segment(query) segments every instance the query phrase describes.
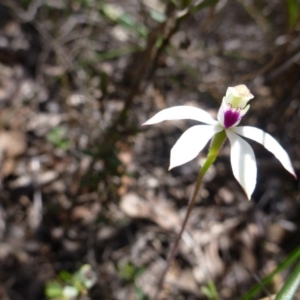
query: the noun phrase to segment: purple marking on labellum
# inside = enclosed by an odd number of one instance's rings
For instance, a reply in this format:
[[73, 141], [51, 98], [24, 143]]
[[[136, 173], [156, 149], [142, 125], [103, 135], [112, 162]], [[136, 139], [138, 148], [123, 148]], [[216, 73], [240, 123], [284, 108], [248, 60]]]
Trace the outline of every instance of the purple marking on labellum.
[[224, 125], [226, 129], [234, 125], [241, 117], [241, 113], [238, 111], [233, 110], [229, 109], [224, 112]]

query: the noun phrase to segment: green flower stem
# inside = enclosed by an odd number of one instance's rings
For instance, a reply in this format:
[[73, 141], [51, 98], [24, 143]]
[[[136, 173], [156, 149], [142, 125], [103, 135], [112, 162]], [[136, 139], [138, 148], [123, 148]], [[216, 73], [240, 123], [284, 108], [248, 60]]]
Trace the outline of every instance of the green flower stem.
[[189, 200], [186, 214], [180, 230], [173, 245], [168, 254], [167, 258], [167, 262], [165, 267], [158, 282], [156, 293], [154, 297], [155, 300], [159, 300], [159, 295], [164, 283], [166, 275], [177, 253], [178, 247], [180, 241], [195, 202], [202, 183], [203, 178], [207, 171], [216, 159], [219, 153], [222, 146], [226, 139], [226, 134], [224, 130], [214, 135], [207, 158], [200, 170], [198, 176], [195, 188], [191, 198]]
[[277, 294], [275, 300], [290, 300], [294, 299], [294, 295], [298, 289], [300, 282], [300, 262], [298, 262], [298, 263], [293, 271], [281, 289]]

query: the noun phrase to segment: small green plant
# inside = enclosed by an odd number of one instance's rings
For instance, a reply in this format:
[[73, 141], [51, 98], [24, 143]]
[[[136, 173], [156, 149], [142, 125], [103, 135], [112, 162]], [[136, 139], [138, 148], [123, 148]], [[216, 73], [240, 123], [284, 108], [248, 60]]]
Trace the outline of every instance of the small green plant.
[[218, 295], [215, 284], [213, 283], [215, 282], [209, 281], [205, 287], [204, 285], [201, 289], [203, 293], [207, 298], [207, 299], [212, 300], [216, 300], [218, 299]]
[[135, 266], [131, 261], [127, 261], [124, 265], [120, 266], [115, 265], [121, 278], [124, 282], [126, 284], [131, 284], [134, 286], [135, 294], [137, 300], [149, 300], [149, 296], [145, 294], [141, 287], [136, 284], [136, 279], [141, 275], [142, 275], [145, 270], [145, 267], [141, 266]]
[[46, 139], [51, 143], [57, 148], [64, 150], [68, 150], [70, 146], [70, 144], [66, 136], [67, 131], [65, 127], [59, 126], [54, 128], [47, 134]]
[[128, 262], [122, 266], [119, 270], [120, 275], [123, 280], [127, 282], [134, 282], [137, 277], [141, 275], [144, 271], [145, 270], [144, 267], [138, 267], [133, 264], [131, 263], [133, 262]]
[[49, 281], [46, 285], [45, 294], [47, 299], [56, 300], [69, 300], [78, 299], [79, 296], [87, 294], [89, 289], [95, 284], [96, 280], [96, 275], [92, 269], [90, 265], [86, 264], [81, 267], [78, 271], [73, 274], [66, 271], [61, 271], [57, 279]]

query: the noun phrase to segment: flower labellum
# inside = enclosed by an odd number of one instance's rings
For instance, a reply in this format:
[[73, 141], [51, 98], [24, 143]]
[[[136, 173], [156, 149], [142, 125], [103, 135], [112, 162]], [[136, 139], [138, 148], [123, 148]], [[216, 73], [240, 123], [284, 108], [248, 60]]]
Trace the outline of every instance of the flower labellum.
[[218, 115], [218, 121], [223, 125], [225, 129], [235, 126], [239, 123], [241, 119], [246, 113], [250, 107], [250, 105], [247, 105], [249, 100], [250, 100], [254, 97], [245, 85], [239, 85], [235, 87], [229, 87], [227, 90], [226, 95], [223, 99]]
[[296, 177], [296, 175], [288, 155], [278, 142], [269, 134], [257, 128], [249, 126], [244, 126], [236, 127], [250, 108], [249, 101], [254, 97], [245, 85], [240, 85], [233, 87], [228, 87], [226, 94], [223, 100], [217, 116], [218, 121], [214, 120], [207, 112], [201, 109], [189, 106], [176, 106], [162, 110], [142, 125], [152, 125], [167, 120], [192, 119], [209, 125], [196, 125], [185, 131], [172, 148], [170, 162], [170, 169], [183, 164], [195, 158], [213, 136], [219, 132], [225, 131], [231, 145], [231, 164], [234, 176], [243, 188], [249, 200], [255, 188], [257, 172], [256, 162], [254, 153], [250, 145], [239, 136], [242, 136], [251, 139], [261, 144], [277, 158], [286, 170]]

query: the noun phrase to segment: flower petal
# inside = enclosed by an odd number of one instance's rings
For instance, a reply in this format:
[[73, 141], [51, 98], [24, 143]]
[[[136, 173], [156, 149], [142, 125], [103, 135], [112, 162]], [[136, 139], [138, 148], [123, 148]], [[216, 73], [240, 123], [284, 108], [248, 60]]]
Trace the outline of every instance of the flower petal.
[[204, 147], [214, 134], [223, 130], [222, 126], [216, 125], [217, 126], [205, 125], [197, 125], [190, 128], [182, 134], [175, 144], [171, 150], [170, 165], [169, 170], [175, 167], [183, 164], [195, 158]]
[[212, 125], [217, 124], [217, 121], [212, 118], [209, 113], [199, 108], [194, 107], [190, 106], [177, 106], [169, 108], [163, 110], [159, 112], [143, 124], [144, 125], [149, 125], [158, 123], [167, 120], [191, 119]]
[[282, 147], [272, 136], [265, 132], [257, 128], [249, 126], [243, 126], [239, 127], [233, 128], [234, 131], [239, 134], [245, 137], [253, 140], [259, 143], [264, 146], [267, 150], [274, 154], [274, 155], [281, 163], [285, 169], [289, 172], [295, 177], [296, 177], [296, 175], [289, 157], [287, 153]]
[[256, 164], [255, 156], [253, 150], [249, 144], [244, 140], [232, 131], [230, 130], [226, 130], [226, 133], [230, 141], [231, 145], [231, 164], [234, 176], [243, 188], [249, 200], [251, 199], [251, 196], [255, 188], [256, 184], [257, 169]]

